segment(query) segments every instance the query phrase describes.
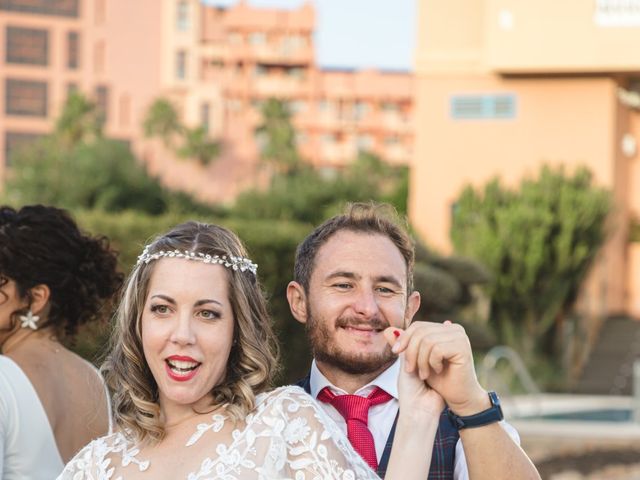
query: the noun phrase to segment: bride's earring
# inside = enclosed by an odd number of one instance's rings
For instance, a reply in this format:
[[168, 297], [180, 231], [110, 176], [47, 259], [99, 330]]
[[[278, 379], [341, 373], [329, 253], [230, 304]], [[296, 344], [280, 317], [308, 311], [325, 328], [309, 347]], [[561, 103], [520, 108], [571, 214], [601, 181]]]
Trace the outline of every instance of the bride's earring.
[[19, 317], [21, 321], [21, 328], [29, 328], [33, 330], [37, 330], [38, 326], [36, 325], [40, 318], [39, 316], [33, 314], [30, 308], [26, 315], [22, 315]]

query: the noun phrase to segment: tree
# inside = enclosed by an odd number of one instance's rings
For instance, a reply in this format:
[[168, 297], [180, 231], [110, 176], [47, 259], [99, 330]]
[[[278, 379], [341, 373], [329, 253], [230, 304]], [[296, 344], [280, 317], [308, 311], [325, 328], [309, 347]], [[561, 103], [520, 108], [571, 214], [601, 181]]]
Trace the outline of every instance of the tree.
[[406, 214], [407, 210], [409, 171], [408, 167], [401, 165], [392, 165], [386, 162], [376, 154], [368, 151], [360, 151], [354, 162], [348, 166], [345, 172], [345, 177], [354, 186], [359, 185], [366, 191], [365, 195], [382, 202], [391, 203], [401, 214]]
[[487, 289], [491, 299], [490, 321], [500, 341], [516, 348], [530, 360], [537, 356], [552, 358], [555, 352], [555, 338], [563, 318], [575, 301], [578, 290], [606, 237], [605, 223], [612, 204], [609, 192], [593, 185], [592, 174], [585, 168], [578, 169], [573, 175], [568, 175], [562, 167], [554, 168], [544, 165], [537, 178], [523, 180], [517, 190], [507, 189], [496, 178], [478, 190], [468, 185], [455, 203], [451, 235], [456, 251], [482, 261], [494, 276]]
[[164, 189], [157, 180], [148, 175], [143, 165], [136, 160], [127, 143], [103, 137], [101, 123], [94, 104], [78, 94], [69, 97], [52, 133], [18, 151], [12, 158], [13, 164], [5, 186], [4, 196], [7, 202], [14, 204], [39, 203], [53, 204], [67, 209], [99, 209], [112, 212], [132, 209], [155, 215], [171, 210], [183, 210], [192, 207], [202, 212], [202, 207], [184, 194], [170, 192]]
[[187, 128], [183, 130], [184, 138], [184, 144], [178, 149], [178, 153], [181, 157], [188, 158], [195, 158], [203, 165], [207, 165], [215, 158], [219, 155], [220, 149], [220, 143], [209, 138], [206, 130], [202, 127], [195, 128]]
[[206, 128], [201, 126], [193, 128], [186, 127], [181, 123], [177, 110], [169, 100], [162, 98], [157, 98], [148, 109], [143, 124], [143, 129], [146, 137], [157, 137], [161, 139], [164, 145], [181, 158], [195, 158], [203, 165], [207, 165], [220, 154], [220, 143], [209, 138]]
[[262, 124], [258, 127], [256, 132], [262, 143], [264, 144], [261, 153], [262, 158], [268, 163], [274, 166], [276, 172], [283, 174], [291, 174], [300, 169], [301, 164], [301, 160], [296, 147], [296, 133], [291, 121], [291, 116], [287, 104], [281, 100], [270, 98], [262, 105]]
[[83, 95], [77, 92], [73, 92], [67, 99], [60, 117], [56, 120], [54, 130], [55, 135], [63, 146], [69, 148], [82, 142], [90, 142], [98, 138], [102, 137], [104, 118], [98, 110], [96, 104], [88, 99]]
[[37, 203], [53, 204], [67, 209], [88, 208], [98, 208], [107, 211], [120, 211], [126, 209], [136, 209], [152, 214], [159, 214], [168, 209], [168, 202], [164, 191], [157, 181], [149, 177], [143, 167], [137, 162], [126, 144], [114, 140], [99, 138], [89, 143], [80, 143], [68, 149], [60, 148], [59, 139], [53, 135], [45, 138], [27, 148], [21, 150], [15, 155], [11, 174], [7, 182], [5, 195], [11, 204]]
[[273, 175], [268, 190], [255, 189], [246, 191], [239, 195], [232, 210], [233, 214], [242, 218], [293, 220], [312, 224], [319, 223], [341, 210], [345, 203], [371, 200], [391, 203], [401, 214], [406, 212], [407, 168], [390, 166], [374, 155], [370, 154], [363, 154], [343, 171], [328, 175], [304, 164], [299, 165], [296, 170], [285, 174], [277, 173]]
[[183, 135], [184, 127], [180, 121], [178, 113], [175, 107], [169, 100], [162, 98], [158, 98], [152, 103], [147, 112], [143, 124], [144, 133], [146, 137], [159, 137], [167, 148], [173, 148], [177, 136]]

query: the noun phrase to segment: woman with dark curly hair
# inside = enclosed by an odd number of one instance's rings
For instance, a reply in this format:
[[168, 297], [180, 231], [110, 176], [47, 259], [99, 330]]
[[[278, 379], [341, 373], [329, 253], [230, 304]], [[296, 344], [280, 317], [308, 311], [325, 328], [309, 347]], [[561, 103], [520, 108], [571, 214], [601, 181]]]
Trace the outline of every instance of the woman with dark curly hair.
[[101, 378], [93, 366], [63, 346], [61, 340], [73, 337], [80, 325], [110, 313], [106, 305], [121, 285], [123, 276], [117, 270], [117, 259], [106, 238], [82, 234], [68, 212], [52, 207], [33, 205], [16, 210], [6, 206], [0, 207], [0, 373], [0, 479], [51, 479], [58, 475], [69, 458], [91, 439], [110, 431], [109, 401]]
[[[296, 385], [268, 390], [277, 365], [276, 345], [265, 301], [256, 273], [258, 266], [248, 259], [245, 249], [233, 232], [219, 226], [188, 221], [156, 239], [144, 249], [128, 280], [116, 317], [112, 350], [102, 370], [112, 391], [117, 432], [92, 441], [67, 464], [59, 480], [157, 479], [311, 479], [374, 480], [378, 478], [340, 430], [313, 398]], [[423, 414], [418, 403], [429, 393], [417, 374], [400, 374], [400, 401], [411, 415], [398, 423], [397, 445], [392, 452], [386, 478], [407, 480], [427, 478], [428, 455], [438, 422]], [[392, 330], [384, 333], [390, 344], [395, 337]]]

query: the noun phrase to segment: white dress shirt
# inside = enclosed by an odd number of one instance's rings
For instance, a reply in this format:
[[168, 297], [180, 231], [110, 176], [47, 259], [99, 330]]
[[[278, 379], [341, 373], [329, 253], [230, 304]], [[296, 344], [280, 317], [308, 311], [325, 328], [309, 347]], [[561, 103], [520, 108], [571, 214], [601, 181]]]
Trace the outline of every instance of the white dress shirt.
[[[400, 361], [398, 360], [371, 382], [356, 391], [355, 395], [367, 397], [376, 386], [392, 395], [393, 399], [385, 403], [373, 406], [369, 409], [369, 418], [368, 427], [372, 434], [374, 440], [377, 458], [380, 460], [397, 414], [399, 406], [397, 380], [399, 373]], [[310, 377], [310, 393], [315, 400], [323, 388], [328, 387], [334, 394], [339, 395], [348, 394], [345, 391], [333, 385], [319, 370], [314, 359], [311, 366]], [[454, 480], [468, 480], [469, 478], [464, 451], [460, 438], [456, 445], [454, 471]], [[328, 414], [338, 425], [347, 436], [347, 426], [344, 417], [329, 403], [319, 402]], [[502, 425], [512, 438], [519, 444], [519, 437], [516, 430], [503, 420]]]

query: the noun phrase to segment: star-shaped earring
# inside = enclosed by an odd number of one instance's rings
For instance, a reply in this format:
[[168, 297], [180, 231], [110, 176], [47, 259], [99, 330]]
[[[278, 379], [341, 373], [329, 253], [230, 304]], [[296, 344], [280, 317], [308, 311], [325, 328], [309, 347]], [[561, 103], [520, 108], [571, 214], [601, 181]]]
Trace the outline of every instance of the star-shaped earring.
[[36, 325], [40, 318], [39, 316], [33, 314], [31, 310], [29, 310], [26, 315], [22, 315], [19, 317], [22, 323], [21, 326], [23, 328], [30, 328], [33, 330], [37, 330], [38, 326]]

